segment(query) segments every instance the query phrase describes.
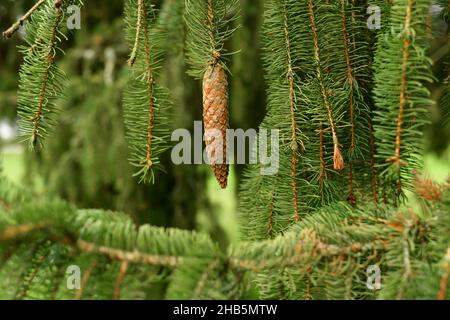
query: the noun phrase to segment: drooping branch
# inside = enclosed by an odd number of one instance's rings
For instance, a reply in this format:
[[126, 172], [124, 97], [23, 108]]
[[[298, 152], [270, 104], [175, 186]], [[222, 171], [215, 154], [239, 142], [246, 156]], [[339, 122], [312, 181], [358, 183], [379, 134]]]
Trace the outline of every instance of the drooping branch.
[[284, 29], [285, 35], [286, 47], [288, 66], [287, 74], [289, 86], [289, 105], [290, 109], [291, 129], [291, 148], [292, 152], [291, 169], [291, 182], [293, 195], [294, 221], [298, 222], [300, 219], [298, 208], [297, 185], [297, 161], [298, 163], [297, 154], [298, 150], [297, 135], [296, 107], [294, 87], [294, 75], [292, 59], [291, 54], [291, 42], [289, 32], [289, 26], [287, 6], [285, 2], [283, 15], [284, 17]]
[[54, 23], [52, 27], [47, 57], [47, 65], [43, 74], [41, 88], [39, 93], [38, 102], [38, 107], [32, 119], [32, 123], [31, 140], [33, 146], [37, 146], [36, 145], [40, 136], [41, 123], [43, 116], [43, 110], [46, 103], [47, 97], [47, 93], [50, 77], [50, 72], [55, 60], [55, 56], [57, 41], [57, 36], [58, 28], [62, 18], [63, 14], [60, 5], [57, 6], [55, 0], [55, 6], [56, 14]]
[[[414, 1], [408, 0], [407, 10], [405, 18], [404, 30], [404, 34], [402, 54], [401, 81], [400, 93], [399, 102], [399, 107], [397, 121], [397, 127], [395, 143], [395, 156], [392, 160], [397, 167], [400, 172], [400, 166], [404, 164], [401, 159], [401, 143], [403, 129], [404, 115], [404, 111], [406, 103], [407, 87], [407, 74], [409, 58], [409, 51], [411, 43], [409, 37], [411, 33], [410, 27], [411, 23]], [[402, 188], [401, 176], [399, 172], [398, 179], [398, 183], [397, 187], [400, 194]]]
[[321, 59], [320, 51], [318, 34], [316, 24], [316, 20], [314, 10], [314, 5], [312, 0], [308, 0], [308, 10], [311, 30], [313, 35], [314, 53], [315, 62], [316, 66], [316, 76], [321, 90], [322, 96], [323, 101], [327, 111], [328, 119], [331, 129], [334, 147], [334, 154], [333, 158], [334, 162], [334, 170], [343, 170], [345, 165], [340, 149], [339, 139], [338, 138], [336, 124], [333, 116], [333, 112], [329, 97], [329, 93], [325, 85], [322, 72]]
[[[148, 117], [147, 140], [147, 145], [146, 164], [149, 168], [153, 165], [152, 156], [152, 143], [153, 137], [154, 115], [153, 95], [154, 87], [154, 78], [152, 69], [151, 58], [151, 53], [149, 43], [149, 30], [148, 21], [145, 17], [143, 24], [144, 24], [144, 36], [145, 50], [147, 87], [148, 101]], [[142, 6], [142, 14], [147, 18], [147, 7], [143, 0], [139, 0], [139, 5]]]
[[372, 196], [375, 204], [378, 204], [378, 195], [377, 176], [376, 161], [375, 156], [376, 152], [375, 147], [375, 139], [373, 129], [372, 121], [369, 118], [368, 126], [369, 124], [369, 133], [370, 137], [369, 137], [370, 159], [371, 180], [372, 192]]
[[138, 0], [137, 15], [136, 29], [135, 36], [134, 44], [129, 58], [128, 61], [129, 66], [133, 66], [136, 60], [139, 48], [140, 39], [141, 33], [142, 21], [145, 20], [144, 7], [145, 5], [144, 0]]

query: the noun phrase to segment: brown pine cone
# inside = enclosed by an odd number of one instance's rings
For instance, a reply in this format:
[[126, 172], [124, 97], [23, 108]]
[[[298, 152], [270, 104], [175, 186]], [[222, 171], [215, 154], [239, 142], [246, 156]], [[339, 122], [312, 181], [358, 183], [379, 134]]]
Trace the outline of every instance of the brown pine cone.
[[228, 95], [228, 85], [226, 73], [222, 65], [218, 64], [213, 66], [209, 66], [204, 75], [203, 84], [203, 112], [204, 136], [208, 158], [217, 180], [222, 188], [226, 188], [229, 169], [229, 166], [226, 161], [227, 138], [226, 132], [229, 126]]

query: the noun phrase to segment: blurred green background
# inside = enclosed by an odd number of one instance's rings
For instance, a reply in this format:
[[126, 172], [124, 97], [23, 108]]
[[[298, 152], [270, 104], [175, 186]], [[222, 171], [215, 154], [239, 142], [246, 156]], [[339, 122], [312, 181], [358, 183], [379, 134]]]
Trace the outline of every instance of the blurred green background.
[[[35, 193], [57, 195], [83, 208], [103, 208], [128, 212], [136, 222], [189, 229], [196, 229], [207, 232], [223, 246], [238, 240], [237, 222], [237, 191], [241, 178], [242, 166], [233, 166], [230, 184], [227, 190], [220, 190], [207, 166], [175, 166], [166, 158], [167, 173], [159, 175], [156, 185], [138, 185], [129, 165], [123, 125], [122, 92], [128, 76], [126, 63], [128, 48], [124, 38], [122, 15], [123, 0], [86, 1], [82, 13], [82, 28], [71, 33], [65, 48], [66, 56], [58, 58], [58, 63], [66, 72], [70, 80], [66, 92], [67, 98], [60, 102], [61, 110], [59, 124], [44, 150], [38, 153], [31, 153], [13, 137], [16, 118], [16, 94], [21, 57], [16, 47], [23, 43], [20, 33], [10, 40], [0, 39], [0, 137], [0, 160], [5, 174], [13, 181], [34, 189]], [[228, 45], [232, 52], [241, 51], [231, 58], [230, 65], [233, 76], [231, 82], [231, 127], [236, 128], [257, 128], [264, 115], [265, 88], [261, 62], [261, 48], [259, 36], [264, 1], [241, 0], [242, 15], [236, 23], [242, 25]], [[193, 129], [193, 120], [201, 120], [201, 83], [187, 76], [182, 43], [184, 38], [183, 29], [181, 25], [179, 32], [170, 35], [168, 52], [161, 80], [172, 92], [175, 105], [174, 128]], [[442, 110], [431, 106], [432, 123], [427, 129], [424, 139], [427, 149], [425, 156], [426, 174], [441, 182], [450, 175], [450, 127], [442, 124]], [[448, 42], [447, 33], [436, 23], [438, 31], [430, 54], [434, 58], [437, 83], [430, 88], [435, 100], [440, 98], [443, 76], [440, 72], [446, 56], [439, 53]], [[0, 8], [0, 26], [3, 31], [35, 2], [29, 0], [1, 1]], [[157, 8], [180, 0], [167, 0], [162, 4], [155, 0]]]

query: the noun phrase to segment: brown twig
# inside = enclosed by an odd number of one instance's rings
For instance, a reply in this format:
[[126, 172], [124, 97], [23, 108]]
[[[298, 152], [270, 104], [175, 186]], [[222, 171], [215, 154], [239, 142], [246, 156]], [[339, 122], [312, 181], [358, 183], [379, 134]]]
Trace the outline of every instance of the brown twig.
[[136, 29], [134, 45], [129, 58], [127, 62], [129, 66], [133, 66], [136, 60], [138, 52], [139, 46], [139, 40], [141, 31], [142, 23], [142, 19], [146, 20], [144, 15], [143, 12], [143, 8], [144, 4], [143, 0], [139, 0], [138, 3], [137, 14], [137, 18]]
[[271, 239], [271, 235], [273, 226], [273, 218], [274, 200], [274, 189], [270, 194], [271, 199], [269, 205], [268, 223], [267, 228], [267, 239]]
[[113, 259], [120, 261], [126, 261], [132, 263], [139, 263], [151, 265], [157, 265], [169, 267], [175, 267], [179, 265], [183, 262], [183, 258], [175, 256], [167, 256], [152, 254], [148, 254], [137, 251], [127, 251], [119, 249], [103, 246], [99, 246], [89, 242], [82, 240], [78, 240], [76, 244], [78, 248], [82, 251], [89, 253], [99, 253], [107, 256]]
[[370, 148], [370, 163], [372, 182], [371, 180], [372, 188], [372, 194], [374, 202], [377, 206], [378, 202], [378, 198], [377, 181], [377, 172], [376, 167], [375, 152], [376, 154], [375, 145], [375, 140], [373, 127], [372, 122], [369, 118], [369, 122]]
[[220, 264], [220, 260], [218, 259], [214, 259], [207, 267], [206, 269], [201, 276], [194, 290], [192, 297], [192, 299], [198, 299], [205, 286], [208, 279], [213, 270], [217, 268]]
[[[341, 0], [341, 12], [342, 28], [344, 44], [344, 49], [347, 68], [347, 80], [349, 88], [348, 100], [349, 108], [349, 114], [351, 127], [350, 138], [350, 153], [354, 153], [356, 147], [355, 136], [355, 106], [353, 92], [354, 78], [352, 65], [351, 61], [349, 45], [348, 46], [349, 41], [346, 12], [346, 5], [344, 0]], [[350, 204], [356, 205], [357, 200], [354, 194], [353, 189], [353, 165], [350, 159], [348, 175], [348, 181], [349, 185], [348, 189], [348, 195], [347, 199]], [[354, 12], [352, 9], [352, 17]]]
[[450, 248], [448, 248], [447, 251], [445, 259], [443, 263], [442, 270], [442, 272], [440, 280], [440, 288], [437, 297], [438, 300], [445, 300], [447, 295], [448, 284], [450, 269]]
[[[406, 103], [407, 87], [407, 75], [408, 63], [410, 54], [409, 50], [411, 45], [411, 40], [408, 38], [411, 34], [410, 26], [411, 26], [412, 13], [414, 2], [413, 0], [408, 0], [408, 4], [405, 19], [404, 34], [402, 54], [401, 85], [400, 89], [399, 106], [399, 110], [397, 120], [397, 126], [395, 144], [395, 154], [394, 158], [388, 160], [393, 162], [396, 167], [397, 165], [399, 172], [400, 170], [400, 166], [404, 164], [401, 159], [401, 142], [403, 130], [404, 116], [404, 111]], [[401, 179], [400, 171], [399, 173], [397, 188], [398, 193], [401, 193], [402, 189]]]
[[294, 75], [292, 63], [291, 52], [291, 45], [289, 32], [288, 27], [288, 20], [287, 9], [285, 6], [284, 15], [284, 27], [286, 46], [287, 55], [288, 61], [288, 71], [289, 93], [290, 114], [291, 122], [291, 148], [292, 152], [291, 167], [291, 180], [293, 196], [294, 220], [297, 223], [300, 219], [298, 208], [297, 183], [297, 161], [298, 163], [297, 154], [298, 149], [297, 136], [297, 126], [295, 114], [295, 103], [294, 80]]
[[12, 37], [16, 32], [22, 26], [26, 20], [28, 20], [31, 16], [46, 0], [39, 0], [39, 1], [35, 3], [33, 7], [27, 12], [17, 21], [9, 28], [7, 30], [3, 32], [3, 36], [8, 39]]
[[122, 261], [120, 265], [119, 271], [116, 280], [115, 287], [113, 296], [113, 300], [117, 300], [120, 299], [121, 290], [121, 286], [126, 275], [126, 273], [128, 269], [128, 261]]
[[148, 167], [152, 167], [153, 164], [152, 159], [152, 141], [153, 137], [154, 115], [154, 104], [153, 100], [154, 96], [154, 81], [152, 68], [151, 61], [151, 53], [149, 43], [149, 29], [147, 17], [147, 7], [146, 3], [142, 1], [142, 13], [144, 17], [143, 23], [144, 27], [144, 36], [146, 59], [146, 68], [147, 78], [148, 103], [148, 115], [147, 142], [146, 165]]
[[40, 224], [27, 224], [7, 227], [0, 235], [0, 241], [6, 241], [11, 240], [15, 238], [29, 233], [36, 230], [43, 229], [47, 227], [47, 224], [42, 223]]
[[344, 169], [345, 165], [340, 149], [339, 140], [338, 138], [336, 125], [333, 116], [332, 107], [329, 100], [329, 93], [326, 88], [323, 79], [321, 67], [321, 60], [320, 53], [319, 42], [314, 11], [314, 5], [312, 0], [309, 0], [308, 6], [309, 12], [308, 11], [309, 17], [311, 30], [313, 34], [313, 40], [315, 63], [316, 61], [317, 77], [321, 90], [324, 104], [327, 110], [329, 123], [331, 128], [334, 147], [334, 154], [333, 158], [334, 162], [334, 169], [339, 171]]
[[80, 300], [81, 299], [84, 292], [89, 279], [90, 279], [91, 276], [93, 271], [97, 265], [99, 260], [95, 259], [84, 273], [82, 278], [81, 280], [80, 289], [79, 289], [76, 291], [74, 299], [76, 300]]
[[319, 126], [319, 145], [320, 149], [319, 152], [320, 166], [319, 181], [322, 203], [324, 200], [323, 190], [324, 186], [324, 182], [326, 178], [326, 165], [324, 157], [324, 143], [323, 130], [323, 126], [322, 121], [320, 121]]

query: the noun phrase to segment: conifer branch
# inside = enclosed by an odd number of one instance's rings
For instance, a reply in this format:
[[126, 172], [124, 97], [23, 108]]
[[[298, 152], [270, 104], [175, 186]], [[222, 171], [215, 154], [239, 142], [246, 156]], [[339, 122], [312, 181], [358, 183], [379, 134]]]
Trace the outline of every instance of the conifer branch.
[[376, 152], [375, 147], [375, 139], [373, 129], [372, 121], [369, 118], [368, 126], [369, 124], [369, 132], [370, 138], [369, 136], [370, 158], [370, 165], [371, 177], [372, 197], [375, 204], [376, 206], [378, 203], [378, 197], [377, 180], [377, 176], [376, 161], [375, 156]]
[[[409, 59], [409, 50], [411, 42], [409, 38], [411, 32], [410, 27], [412, 15], [413, 0], [408, 0], [407, 9], [403, 33], [403, 47], [402, 51], [403, 59], [402, 57], [401, 78], [401, 85], [400, 89], [399, 106], [397, 121], [397, 127], [395, 143], [395, 156], [393, 160], [394, 165], [399, 167], [404, 164], [401, 159], [401, 139], [403, 130], [404, 112], [406, 102], [407, 86], [407, 71]], [[402, 187], [400, 174], [399, 173], [398, 180], [398, 192], [400, 195]]]
[[81, 300], [82, 297], [89, 280], [90, 279], [93, 272], [98, 263], [98, 259], [94, 259], [87, 269], [84, 272], [81, 281], [80, 285], [80, 289], [77, 289], [75, 293], [74, 299], [77, 300]]
[[3, 36], [8, 39], [11, 38], [24, 23], [24, 22], [30, 18], [33, 14], [46, 0], [39, 0], [34, 4], [32, 8], [28, 11], [16, 22], [9, 28], [5, 31], [3, 32]]
[[113, 297], [113, 300], [117, 300], [120, 299], [121, 291], [121, 287], [127, 272], [128, 268], [128, 261], [122, 261], [120, 264], [119, 271], [116, 279]]
[[326, 165], [324, 157], [324, 138], [323, 125], [321, 120], [319, 123], [319, 149], [320, 147], [319, 154], [320, 165], [319, 182], [321, 198], [322, 202], [324, 201], [324, 184], [327, 177], [326, 176]]
[[31, 262], [29, 268], [27, 268], [23, 277], [23, 281], [16, 293], [14, 297], [15, 300], [22, 300], [27, 294], [30, 289], [44, 262], [47, 258], [49, 253], [49, 249], [47, 244], [37, 244], [33, 253], [33, 257]]
[[214, 270], [219, 266], [221, 261], [219, 259], [215, 259], [209, 263], [207, 267], [200, 277], [194, 290], [193, 293], [192, 299], [195, 300], [199, 298], [200, 296], [205, 287], [207, 283], [208, 278], [209, 278]]
[[55, 63], [56, 53], [59, 49], [59, 43], [66, 37], [63, 31], [66, 30], [64, 20], [65, 8], [71, 4], [83, 4], [80, 0], [58, 0], [46, 2], [35, 11], [26, 27], [25, 40], [30, 47], [20, 47], [24, 57], [24, 62], [21, 66], [18, 99], [19, 131], [25, 141], [29, 141], [32, 148], [43, 145], [43, 140], [47, 137], [51, 130], [56, 124], [55, 117], [58, 112], [56, 103], [64, 94], [64, 88], [66, 77], [63, 71], [59, 69]]
[[211, 48], [214, 48], [213, 52], [212, 53], [212, 60], [211, 64], [214, 65], [217, 63], [218, 59], [220, 56], [220, 52], [215, 50], [215, 45], [214, 26], [214, 13], [213, 9], [212, 0], [208, 0], [207, 9], [207, 22], [208, 34], [210, 38]]
[[[450, 248], [447, 248], [447, 251], [441, 266], [441, 273], [439, 285], [439, 291], [437, 297], [438, 300], [445, 300], [447, 296], [448, 285], [450, 269]], [[450, 7], [450, 2], [449, 5]]]
[[286, 43], [287, 61], [288, 62], [287, 69], [288, 67], [287, 73], [289, 85], [289, 104], [290, 108], [291, 128], [291, 148], [292, 152], [291, 169], [291, 179], [293, 198], [293, 202], [294, 214], [293, 218], [296, 223], [301, 219], [298, 210], [297, 187], [297, 154], [298, 150], [297, 135], [297, 122], [295, 114], [296, 110], [296, 105], [294, 87], [294, 75], [292, 59], [291, 54], [291, 42], [288, 28], [289, 26], [287, 7], [287, 5], [285, 1], [283, 14], [284, 20], [284, 30]]
[[38, 107], [32, 119], [33, 125], [31, 135], [31, 141], [34, 147], [37, 143], [40, 135], [42, 116], [43, 118], [43, 112], [44, 104], [46, 103], [48, 86], [50, 71], [54, 63], [57, 43], [56, 40], [59, 25], [61, 21], [62, 17], [62, 11], [60, 7], [55, 7], [56, 13], [54, 25], [52, 26], [47, 57], [47, 65], [43, 75], [41, 88], [39, 93], [38, 102]]
[[[375, 106], [374, 129], [376, 140], [378, 157], [384, 162], [378, 164], [382, 168], [381, 173], [388, 193], [393, 192], [400, 197], [405, 189], [409, 190], [413, 189], [414, 175], [413, 170], [421, 170], [421, 163], [422, 137], [421, 128], [429, 122], [428, 108], [433, 102], [429, 99], [430, 93], [425, 84], [433, 81], [430, 69], [431, 61], [425, 54], [428, 47], [428, 41], [426, 37], [425, 20], [430, 8], [430, 2], [426, 0], [406, 0], [394, 4], [390, 10], [390, 21], [391, 29], [386, 29], [384, 37], [380, 37], [377, 51], [375, 57]], [[388, 77], [395, 80], [388, 82], [384, 79]]]
[[[126, 134], [131, 154], [130, 161], [132, 165], [138, 168], [134, 175], [140, 178], [140, 182], [155, 183], [155, 172], [164, 170], [160, 157], [169, 147], [170, 134], [169, 111], [172, 105], [167, 91], [156, 83], [157, 72], [161, 67], [164, 45], [166, 40], [162, 29], [165, 22], [157, 20], [156, 14], [149, 0], [128, 0], [126, 8], [126, 18], [128, 39], [132, 48], [128, 65], [133, 66], [130, 73], [131, 78], [124, 93], [125, 121], [127, 131]], [[159, 20], [167, 17], [160, 15]]]
[[329, 100], [329, 93], [326, 88], [324, 83], [323, 78], [321, 67], [321, 60], [318, 36], [315, 17], [313, 0], [308, 0], [308, 11], [310, 22], [311, 31], [313, 35], [314, 53], [315, 62], [316, 66], [316, 76], [320, 87], [323, 100], [325, 106], [327, 111], [328, 119], [331, 129], [334, 147], [334, 153], [333, 157], [334, 165], [334, 169], [339, 171], [344, 169], [345, 164], [341, 153], [340, 148], [336, 125], [334, 120], [333, 115], [332, 107]]
[[20, 236], [23, 236], [28, 234], [37, 230], [45, 229], [48, 225], [44, 223], [40, 223], [38, 224], [25, 224], [17, 226], [13, 226], [9, 227], [3, 231], [0, 235], [0, 241], [6, 241], [11, 240]]
[[129, 66], [133, 66], [136, 60], [139, 48], [139, 46], [141, 34], [142, 21], [147, 19], [146, 18], [146, 14], [144, 12], [144, 8], [145, 4], [144, 0], [138, 0], [137, 13], [136, 29], [135, 36], [134, 44], [129, 58], [128, 63]]
[[[348, 103], [349, 107], [349, 113], [351, 129], [350, 140], [350, 149], [353, 153], [356, 147], [355, 138], [355, 117], [354, 119], [355, 108], [353, 98], [353, 84], [354, 78], [352, 65], [350, 56], [349, 43], [349, 38], [347, 28], [346, 5], [345, 6], [346, 0], [341, 0], [341, 10], [342, 28], [344, 44], [345, 58], [347, 66], [347, 77], [346, 82], [348, 83], [349, 89]], [[352, 19], [354, 19], [353, 14], [353, 9], [352, 12]]]
[[[146, 164], [149, 168], [153, 165], [152, 156], [152, 145], [153, 133], [154, 119], [153, 90], [154, 92], [153, 85], [154, 81], [153, 78], [153, 74], [151, 62], [151, 54], [149, 44], [149, 31], [148, 20], [144, 18], [144, 38], [145, 48], [146, 66], [147, 78], [148, 104], [148, 119], [149, 117], [147, 132], [147, 145], [146, 160]], [[146, 18], [147, 12], [146, 4], [143, 0], [139, 0], [139, 5], [142, 6], [142, 13]]]
[[[270, 194], [271, 200], [270, 198], [269, 207], [268, 221], [267, 230], [267, 238], [270, 239], [271, 239], [271, 235], [273, 226], [273, 218], [274, 202], [275, 198], [274, 193], [276, 191], [272, 191]], [[274, 188], [275, 190], [275, 187]]]
[[[353, 87], [354, 85], [354, 78], [352, 65], [350, 56], [349, 43], [349, 37], [347, 29], [346, 4], [346, 0], [341, 0], [341, 9], [340, 11], [342, 23], [342, 27], [344, 46], [345, 59], [347, 67], [347, 73], [346, 82], [348, 86], [348, 102], [350, 126], [350, 153], [353, 154], [355, 150], [356, 146], [355, 137], [355, 111]], [[350, 160], [348, 172], [348, 196], [347, 198], [350, 204], [356, 205], [356, 197], [353, 190], [353, 167], [352, 160]], [[354, 10], [352, 10], [352, 16], [353, 26], [355, 23]], [[353, 37], [353, 43], [355, 40]]]
[[157, 255], [147, 254], [137, 251], [126, 251], [118, 249], [108, 247], [104, 246], [98, 246], [92, 243], [82, 240], [77, 240], [77, 247], [82, 251], [88, 253], [99, 253], [106, 256], [110, 257], [112, 259], [124, 262], [134, 263], [138, 263], [150, 265], [156, 265], [170, 267], [175, 267], [181, 264], [184, 258], [180, 257], [172, 256]]
[[409, 280], [412, 275], [411, 261], [410, 256], [409, 239], [410, 227], [408, 226], [402, 226], [403, 230], [402, 235], [403, 235], [402, 239], [403, 255], [403, 262], [404, 268], [401, 282], [401, 286], [398, 292], [397, 299], [399, 300], [403, 299], [403, 295], [408, 284]]
[[[313, 256], [328, 257], [326, 258], [362, 253], [376, 249], [379, 250], [386, 250], [386, 242], [381, 240], [370, 243], [358, 243], [356, 242], [348, 246], [340, 246], [333, 244], [326, 243], [319, 239], [309, 238], [306, 236], [305, 238], [301, 238], [293, 248], [288, 257], [263, 259], [245, 259], [238, 257], [231, 256], [229, 262], [230, 266], [237, 269], [248, 270], [255, 272], [260, 272], [264, 270], [276, 268], [281, 269], [291, 267], [297, 267], [302, 265], [309, 259], [308, 255], [312, 254]], [[309, 248], [309, 251], [303, 251], [303, 248]], [[304, 234], [308, 233], [306, 230]]]

